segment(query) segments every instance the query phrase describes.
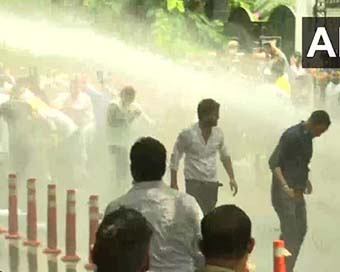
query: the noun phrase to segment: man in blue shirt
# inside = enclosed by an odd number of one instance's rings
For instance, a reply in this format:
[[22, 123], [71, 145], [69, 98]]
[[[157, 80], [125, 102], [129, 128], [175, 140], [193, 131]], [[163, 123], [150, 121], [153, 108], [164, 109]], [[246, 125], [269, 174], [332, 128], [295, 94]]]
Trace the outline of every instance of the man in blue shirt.
[[309, 119], [289, 128], [284, 132], [269, 161], [270, 167], [273, 173], [272, 192], [272, 204], [280, 220], [281, 234], [281, 239], [285, 241], [286, 246], [292, 255], [291, 257], [287, 258], [287, 272], [292, 272], [294, 267], [303, 241], [307, 230], [306, 210], [304, 194], [311, 194], [313, 189], [310, 181], [308, 177], [309, 170], [308, 166], [312, 157], [313, 149], [312, 141], [314, 137], [319, 137], [328, 129], [331, 123], [328, 113], [321, 110], [319, 110], [312, 113]]

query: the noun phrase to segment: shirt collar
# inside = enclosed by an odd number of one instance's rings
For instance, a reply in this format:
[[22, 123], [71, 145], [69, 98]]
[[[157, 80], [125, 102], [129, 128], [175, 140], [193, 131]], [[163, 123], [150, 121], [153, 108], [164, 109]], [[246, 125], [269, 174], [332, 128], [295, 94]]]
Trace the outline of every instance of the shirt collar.
[[230, 268], [215, 266], [211, 265], [207, 265], [204, 271], [205, 272], [234, 272], [234, 270], [228, 269]]
[[304, 135], [312, 139], [314, 138], [314, 137], [310, 130], [308, 130], [305, 126], [306, 121], [305, 123], [305, 121], [301, 121], [300, 125], [301, 131], [302, 129], [303, 135]]
[[162, 187], [167, 185], [161, 180], [156, 180], [154, 181], [146, 181], [136, 182], [134, 181], [132, 182], [134, 190], [135, 189], [146, 189], [157, 188]]

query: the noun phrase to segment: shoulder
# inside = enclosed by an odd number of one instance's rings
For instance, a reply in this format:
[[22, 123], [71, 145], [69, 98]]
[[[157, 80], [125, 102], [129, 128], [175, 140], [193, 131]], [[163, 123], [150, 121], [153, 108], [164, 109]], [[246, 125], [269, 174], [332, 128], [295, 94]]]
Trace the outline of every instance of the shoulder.
[[190, 126], [181, 130], [179, 134], [179, 136], [186, 137], [190, 136], [194, 133], [195, 133], [197, 125], [198, 124], [194, 124]]
[[299, 137], [299, 133], [301, 124], [297, 124], [289, 128], [285, 131], [284, 132], [281, 137], [281, 140], [286, 141], [293, 141], [298, 139]]
[[105, 210], [105, 215], [106, 215], [114, 211], [119, 208], [119, 207], [124, 206], [124, 202], [125, 196], [122, 196], [110, 202], [107, 206]]
[[187, 216], [197, 215], [201, 214], [201, 210], [195, 198], [192, 196], [188, 194], [182, 192], [178, 192], [177, 202], [178, 200], [181, 204], [182, 211], [186, 213]]

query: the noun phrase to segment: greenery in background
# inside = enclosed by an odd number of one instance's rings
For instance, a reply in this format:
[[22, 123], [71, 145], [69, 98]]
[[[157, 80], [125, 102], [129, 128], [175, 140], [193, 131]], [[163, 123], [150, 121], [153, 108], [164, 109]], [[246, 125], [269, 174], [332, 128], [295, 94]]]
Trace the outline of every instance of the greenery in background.
[[90, 10], [100, 17], [104, 10], [111, 9], [111, 21], [114, 27], [113, 30], [125, 39], [131, 39], [139, 44], [147, 42], [155, 50], [167, 55], [174, 57], [182, 57], [186, 55], [194, 55], [202, 53], [207, 50], [222, 50], [228, 41], [223, 32], [223, 24], [217, 21], [211, 21], [201, 12], [190, 10], [190, 1], [177, 0], [88, 0], [87, 4]]
[[294, 9], [295, 8], [296, 0], [231, 0], [232, 5], [234, 8], [237, 7], [242, 7], [247, 9], [253, 13], [259, 13], [261, 14], [261, 18], [266, 19], [274, 8], [280, 5], [285, 5], [290, 7]]
[[[1, 0], [1, 4], [25, 6], [49, 7], [52, 1], [61, 5], [66, 5], [74, 18], [86, 15], [86, 19], [93, 22], [99, 29], [104, 29], [114, 33], [123, 39], [139, 45], [146, 45], [150, 47], [154, 50], [172, 57], [182, 57], [188, 55], [204, 55], [204, 52], [209, 51], [223, 50], [227, 43], [227, 38], [224, 34], [224, 26], [222, 22], [208, 20], [204, 13], [202, 8], [198, 8], [203, 0]], [[285, 4], [293, 7], [296, 0], [230, 0], [233, 8], [240, 6], [249, 9], [252, 13], [260, 12], [262, 18], [266, 18], [272, 9], [281, 4]], [[63, 8], [59, 10], [64, 14], [66, 9]], [[60, 14], [54, 17], [60, 20]], [[66, 18], [68, 15], [61, 14]]]

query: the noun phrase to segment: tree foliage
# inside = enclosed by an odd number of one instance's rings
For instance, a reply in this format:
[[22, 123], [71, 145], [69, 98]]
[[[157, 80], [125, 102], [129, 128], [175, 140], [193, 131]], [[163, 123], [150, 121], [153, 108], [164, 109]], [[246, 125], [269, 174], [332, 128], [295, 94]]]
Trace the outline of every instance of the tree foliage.
[[232, 0], [231, 2], [233, 7], [240, 7], [240, 6], [249, 10], [253, 13], [260, 13], [262, 18], [267, 18], [275, 7], [282, 5], [286, 5], [294, 9], [296, 4], [296, 0]]

